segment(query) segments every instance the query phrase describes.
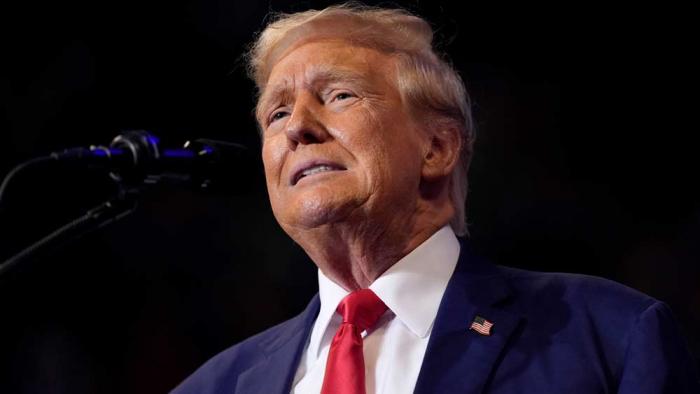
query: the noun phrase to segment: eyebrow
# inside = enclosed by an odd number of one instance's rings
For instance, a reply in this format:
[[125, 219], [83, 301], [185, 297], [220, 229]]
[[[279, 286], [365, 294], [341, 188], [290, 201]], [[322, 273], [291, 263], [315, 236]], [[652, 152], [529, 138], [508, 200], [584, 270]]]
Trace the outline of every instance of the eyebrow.
[[[339, 82], [347, 82], [359, 85], [362, 88], [366, 88], [368, 84], [364, 75], [360, 73], [346, 69], [327, 67], [318, 67], [311, 71], [308, 81], [305, 85], [318, 89], [319, 87]], [[260, 122], [262, 119], [263, 111], [274, 103], [283, 102], [293, 96], [293, 84], [287, 77], [284, 80], [272, 87], [265, 89], [258, 102], [256, 109], [256, 116]]]

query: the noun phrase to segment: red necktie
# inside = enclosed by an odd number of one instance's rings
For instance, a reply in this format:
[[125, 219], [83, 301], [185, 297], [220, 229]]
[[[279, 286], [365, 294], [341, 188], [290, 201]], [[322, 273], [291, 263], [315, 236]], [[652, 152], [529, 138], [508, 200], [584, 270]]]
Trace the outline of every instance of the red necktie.
[[370, 289], [361, 289], [351, 293], [344, 298], [338, 306], [337, 312], [343, 316], [343, 321], [335, 335], [332, 341], [327, 362], [321, 394], [365, 394], [365, 374], [362, 332], [372, 327], [388, 308]]

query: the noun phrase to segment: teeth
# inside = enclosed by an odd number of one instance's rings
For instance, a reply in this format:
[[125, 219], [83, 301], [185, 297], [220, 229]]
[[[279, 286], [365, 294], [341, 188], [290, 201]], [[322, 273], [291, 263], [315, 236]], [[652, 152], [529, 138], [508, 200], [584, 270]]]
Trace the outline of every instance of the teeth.
[[305, 170], [301, 173], [302, 177], [322, 172], [335, 170], [334, 168], [329, 166], [323, 165], [319, 166], [316, 166], [309, 169]]

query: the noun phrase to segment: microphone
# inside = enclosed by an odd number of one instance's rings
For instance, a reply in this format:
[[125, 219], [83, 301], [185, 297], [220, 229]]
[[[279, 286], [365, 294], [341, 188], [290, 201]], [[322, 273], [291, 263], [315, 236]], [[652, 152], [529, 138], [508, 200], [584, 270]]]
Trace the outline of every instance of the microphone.
[[199, 139], [192, 142], [187, 141], [182, 148], [169, 149], [161, 148], [158, 138], [142, 129], [126, 132], [114, 138], [109, 146], [91, 146], [87, 148], [73, 148], [28, 160], [12, 169], [0, 184], [0, 208], [4, 208], [2, 204], [3, 195], [11, 179], [24, 169], [49, 162], [59, 162], [91, 167], [109, 171], [110, 176], [120, 184], [120, 192], [113, 198], [88, 211], [82, 216], [59, 228], [0, 264], [0, 276], [19, 264], [51, 246], [109, 224], [133, 212], [137, 205], [135, 199], [138, 195], [139, 187], [144, 183], [156, 183], [162, 180], [168, 180], [197, 182], [200, 187], [208, 187], [213, 176], [223, 174], [237, 182], [222, 182], [225, 186], [235, 186], [236, 190], [250, 190], [246, 177], [256, 172], [250, 168], [241, 168], [248, 164], [251, 157], [247, 148], [238, 144], [208, 139]]
[[179, 182], [193, 182], [204, 188], [209, 186], [212, 178], [218, 178], [218, 175], [235, 173], [238, 183], [242, 179], [239, 174], [245, 175], [255, 171], [241, 171], [241, 167], [254, 166], [249, 149], [242, 145], [229, 142], [206, 139], [200, 139], [185, 142], [182, 148], [162, 148], [158, 138], [145, 130], [132, 130], [119, 135], [113, 139], [109, 146], [96, 146], [72, 148], [50, 154], [51, 158], [61, 162], [77, 164], [109, 171], [111, 177], [117, 181], [129, 184], [148, 183], [157, 183], [163, 180]]

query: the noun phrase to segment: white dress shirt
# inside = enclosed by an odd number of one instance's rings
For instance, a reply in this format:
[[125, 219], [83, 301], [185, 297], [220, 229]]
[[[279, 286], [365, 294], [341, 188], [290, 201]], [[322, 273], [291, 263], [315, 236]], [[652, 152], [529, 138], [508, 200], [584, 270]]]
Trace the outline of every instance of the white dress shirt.
[[[377, 394], [410, 393], [414, 390], [441, 299], [458, 260], [460, 249], [459, 241], [450, 227], [445, 226], [392, 266], [368, 287], [387, 305], [388, 309], [373, 328], [362, 333], [364, 340], [363, 346], [367, 394]], [[349, 293], [318, 270], [319, 292], [321, 307], [295, 376], [292, 394], [320, 394], [331, 342], [343, 318], [335, 311], [340, 302]]]

